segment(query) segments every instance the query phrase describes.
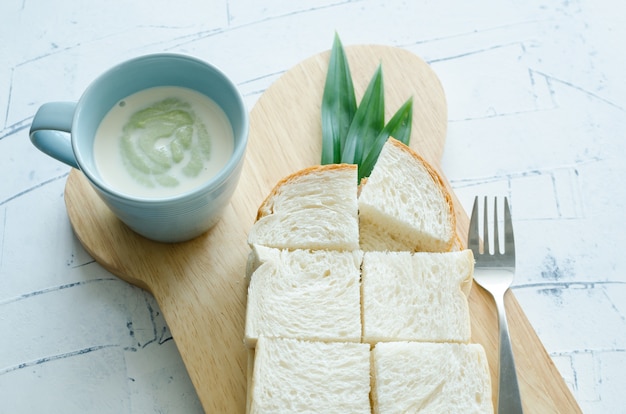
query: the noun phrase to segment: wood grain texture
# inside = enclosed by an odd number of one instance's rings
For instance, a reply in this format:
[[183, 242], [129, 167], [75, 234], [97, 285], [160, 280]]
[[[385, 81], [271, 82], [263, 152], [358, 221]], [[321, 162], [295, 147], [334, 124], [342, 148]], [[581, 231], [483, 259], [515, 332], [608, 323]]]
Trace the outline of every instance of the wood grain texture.
[[[300, 169], [319, 163], [321, 151], [320, 107], [329, 53], [325, 52], [304, 61], [288, 71], [263, 94], [251, 112], [249, 145], [240, 183], [220, 222], [207, 233], [192, 241], [176, 244], [164, 244], [150, 241], [132, 232], [116, 219], [101, 201], [80, 172], [73, 170], [67, 180], [65, 196], [68, 213], [77, 236], [85, 248], [102, 266], [119, 277], [152, 293], [159, 303], [206, 413], [245, 413], [248, 354], [243, 343], [246, 295], [244, 276], [248, 251], [246, 239], [259, 205], [278, 180]], [[447, 112], [444, 92], [436, 75], [421, 59], [405, 50], [385, 46], [365, 45], [346, 47], [358, 100], [362, 95], [378, 64], [383, 63], [387, 119], [412, 95], [414, 99], [414, 122], [410, 145], [437, 169], [443, 152], [446, 132]], [[524, 407], [528, 413], [580, 412], [575, 401], [528, 321], [512, 293], [507, 296], [507, 306]], [[470, 295], [473, 341], [483, 345], [488, 354], [495, 394], [497, 386], [497, 326], [495, 306], [486, 292], [475, 285]], [[468, 217], [450, 188], [455, 204], [458, 224], [457, 229], [461, 247], [467, 235]]]

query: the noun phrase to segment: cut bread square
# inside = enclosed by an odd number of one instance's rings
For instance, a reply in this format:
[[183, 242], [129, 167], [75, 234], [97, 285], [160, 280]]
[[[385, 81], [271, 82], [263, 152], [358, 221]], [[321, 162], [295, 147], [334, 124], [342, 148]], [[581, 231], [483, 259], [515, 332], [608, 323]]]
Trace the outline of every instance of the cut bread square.
[[370, 346], [362, 343], [338, 343], [310, 342], [293, 339], [260, 337], [255, 352], [255, 356], [249, 401], [249, 413], [253, 414], [272, 413], [320, 413], [371, 414], [371, 409], [369, 397], [370, 385]]
[[372, 343], [390, 341], [461, 342], [469, 342], [471, 334], [468, 296], [472, 281], [474, 260], [471, 250], [465, 250], [458, 252], [438, 253], [380, 252], [364, 252], [361, 284], [362, 294], [363, 342]]
[[485, 352], [482, 346], [474, 344], [400, 342], [378, 343], [372, 351], [372, 404], [374, 414], [419, 413], [427, 414], [456, 413], [493, 413], [493, 406], [491, 398], [491, 382]]
[[385, 144], [370, 175], [362, 186], [358, 200], [361, 249], [365, 251], [421, 251], [438, 252], [451, 251], [455, 239], [456, 219], [453, 208], [452, 199], [441, 177], [432, 166], [410, 148], [391, 137]]
[[307, 340], [359, 342], [361, 337], [360, 292], [360, 266], [363, 252], [357, 251], [295, 250], [291, 251], [255, 246], [256, 268], [252, 274], [248, 288], [248, 301], [246, 315], [245, 337], [246, 345], [253, 348], [259, 336], [294, 338]]
[[311, 167], [293, 174], [278, 182], [274, 188], [259, 208], [257, 218], [248, 235], [248, 243], [277, 248], [299, 249], [358, 250], [359, 246], [357, 187], [357, 165], [337, 164]]

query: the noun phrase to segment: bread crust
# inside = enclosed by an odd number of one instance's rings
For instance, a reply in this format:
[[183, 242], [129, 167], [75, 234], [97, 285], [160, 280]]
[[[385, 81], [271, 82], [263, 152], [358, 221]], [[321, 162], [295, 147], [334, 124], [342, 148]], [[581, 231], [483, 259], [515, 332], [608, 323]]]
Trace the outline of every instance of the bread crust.
[[[448, 208], [448, 216], [453, 235], [446, 247], [446, 251], [450, 251], [456, 246], [461, 246], [456, 230], [456, 218], [453, 201], [450, 193], [442, 177], [434, 167], [414, 150], [397, 139], [390, 137], [388, 142], [399, 150], [404, 152], [421, 164], [422, 164], [431, 178], [441, 190]], [[295, 172], [281, 179], [276, 184], [258, 208], [257, 214], [255, 222], [266, 216], [274, 214], [273, 201], [284, 185], [296, 180], [302, 176], [325, 173], [337, 170], [354, 170], [358, 168], [356, 164], [329, 164], [325, 165], [316, 165], [305, 168]], [[363, 178], [357, 187], [357, 194], [360, 193], [361, 188], [367, 184], [367, 178]]]
[[261, 204], [257, 212], [256, 221], [260, 220], [263, 217], [274, 214], [273, 205], [273, 200], [280, 191], [283, 186], [303, 176], [328, 172], [342, 170], [357, 170], [357, 164], [328, 164], [326, 165], [316, 165], [305, 168], [295, 172], [285, 177], [276, 183], [276, 184]]

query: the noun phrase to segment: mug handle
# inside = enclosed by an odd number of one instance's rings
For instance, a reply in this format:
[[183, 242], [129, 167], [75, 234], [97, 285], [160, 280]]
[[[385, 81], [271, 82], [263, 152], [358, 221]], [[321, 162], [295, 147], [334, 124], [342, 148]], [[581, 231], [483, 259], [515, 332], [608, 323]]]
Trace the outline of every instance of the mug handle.
[[38, 110], [32, 122], [29, 135], [32, 143], [40, 150], [46, 154], [74, 168], [79, 169], [72, 147], [70, 134], [75, 110], [77, 104], [74, 102], [50, 102], [42, 105]]

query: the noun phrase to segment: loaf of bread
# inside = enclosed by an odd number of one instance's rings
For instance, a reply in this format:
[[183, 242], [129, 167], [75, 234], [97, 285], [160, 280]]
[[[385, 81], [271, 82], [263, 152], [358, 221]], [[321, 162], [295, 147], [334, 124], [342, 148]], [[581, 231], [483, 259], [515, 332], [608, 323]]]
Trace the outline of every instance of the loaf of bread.
[[362, 265], [362, 299], [363, 341], [373, 344], [384, 341], [469, 342], [471, 336], [468, 297], [472, 282], [474, 258], [471, 249], [457, 252], [436, 253], [382, 252], [365, 252]]
[[372, 379], [371, 392], [373, 413], [380, 414], [421, 413], [427, 414], [458, 413], [468, 414], [493, 413], [493, 406], [491, 398], [491, 386], [486, 356], [482, 346], [474, 344], [401, 342], [377, 343], [372, 352]]
[[311, 167], [292, 174], [279, 182], [263, 202], [258, 211], [257, 218], [248, 235], [248, 243], [283, 249], [348, 250], [359, 250], [359, 240], [357, 192], [357, 182], [358, 178], [356, 165], [338, 164]]
[[259, 244], [271, 247], [293, 249], [315, 249], [385, 251], [420, 251], [437, 252], [450, 251], [454, 246], [456, 221], [450, 194], [435, 169], [409, 147], [391, 137], [384, 146], [370, 176], [358, 187], [356, 166], [345, 164], [317, 166], [306, 168], [279, 181], [261, 205], [248, 237], [249, 244]]
[[362, 253], [358, 251], [300, 250], [283, 250], [257, 246], [254, 250], [258, 265], [250, 281], [246, 314], [245, 339], [247, 346], [254, 347], [259, 336], [293, 338], [306, 340], [359, 342], [361, 338], [360, 287], [359, 282]]
[[409, 147], [391, 137], [383, 147], [371, 174], [362, 186], [358, 200], [360, 239], [361, 249], [365, 251], [417, 251], [440, 252], [451, 250], [455, 239], [456, 220], [451, 197], [442, 180], [435, 169]]
[[253, 365], [248, 384], [248, 412], [253, 413], [396, 413], [413, 412], [436, 413], [492, 413], [490, 378], [482, 345], [469, 344], [471, 335], [468, 297], [472, 282], [474, 260], [471, 250], [454, 251], [456, 221], [450, 195], [436, 171], [416, 153], [398, 141], [390, 139], [385, 145], [369, 178], [358, 185], [356, 166], [343, 164], [307, 168], [281, 180], [262, 203], [248, 239], [251, 249], [247, 266], [248, 292], [245, 337]]
[[316, 342], [279, 338], [268, 338], [260, 336], [255, 351], [252, 381], [248, 404], [248, 412], [252, 414], [313, 413], [371, 414], [371, 410], [369, 397], [370, 387], [370, 346], [362, 343]]

